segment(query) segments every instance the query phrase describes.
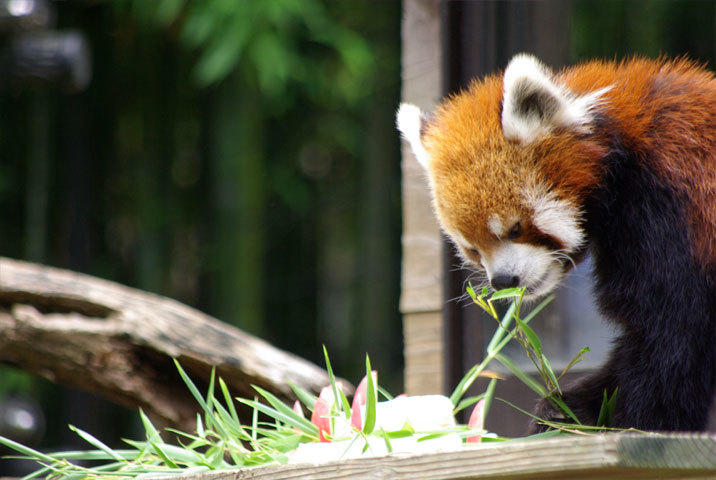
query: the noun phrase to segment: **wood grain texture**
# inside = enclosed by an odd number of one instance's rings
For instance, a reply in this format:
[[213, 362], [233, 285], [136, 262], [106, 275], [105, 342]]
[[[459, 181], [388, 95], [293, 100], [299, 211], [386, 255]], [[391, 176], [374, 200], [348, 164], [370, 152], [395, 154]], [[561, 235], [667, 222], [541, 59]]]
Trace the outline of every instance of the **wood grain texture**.
[[[442, 282], [442, 238], [432, 208], [429, 188], [423, 167], [418, 163], [409, 147], [404, 142], [402, 152], [402, 188], [403, 208], [401, 313], [403, 313], [405, 374], [405, 391], [410, 395], [436, 393], [442, 392], [444, 388], [444, 337], [442, 330], [443, 287]], [[402, 100], [429, 111], [437, 104], [443, 94], [440, 2], [436, 0], [415, 0], [403, 3], [402, 37], [403, 41], [402, 56]]]
[[259, 467], [183, 476], [181, 480], [236, 480], [373, 479], [415, 480], [426, 479], [502, 479], [627, 479], [642, 478], [677, 479], [716, 478], [716, 437], [704, 435], [679, 435], [661, 436], [626, 434], [566, 437], [557, 439], [484, 444], [455, 451], [416, 455], [399, 455], [334, 462], [317, 465], [295, 465]]
[[[441, 235], [433, 212], [429, 189], [424, 168], [419, 165], [412, 152], [404, 142], [402, 151], [403, 251], [401, 311], [405, 313], [440, 311], [443, 305], [442, 290], [442, 252]], [[442, 96], [440, 2], [436, 0], [414, 0], [403, 4], [402, 38], [403, 42], [402, 55], [402, 101], [415, 104], [426, 111], [432, 110]], [[397, 128], [394, 135], [399, 135]]]
[[171, 358], [177, 358], [198, 385], [206, 385], [213, 366], [225, 381], [233, 395], [251, 398], [255, 395], [252, 384], [262, 387], [287, 400], [292, 397], [289, 381], [315, 393], [329, 382], [326, 372], [312, 363], [276, 348], [261, 340], [176, 301], [85, 275], [0, 257], [0, 362], [14, 365], [58, 383], [78, 387], [132, 408], [141, 407], [164, 426], [192, 428], [198, 408], [177, 373]]

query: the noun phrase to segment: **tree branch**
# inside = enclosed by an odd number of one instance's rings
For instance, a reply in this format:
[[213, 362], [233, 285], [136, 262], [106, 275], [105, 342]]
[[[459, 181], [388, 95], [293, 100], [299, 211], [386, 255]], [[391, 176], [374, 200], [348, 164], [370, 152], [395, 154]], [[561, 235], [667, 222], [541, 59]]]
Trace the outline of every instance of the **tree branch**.
[[326, 372], [310, 362], [278, 349], [259, 339], [173, 300], [81, 274], [0, 257], [0, 362], [11, 364], [60, 384], [78, 387], [131, 408], [139, 407], [166, 426], [192, 430], [198, 408], [171, 362], [175, 357], [198, 385], [207, 385], [212, 367], [224, 379], [233, 395], [251, 398], [256, 394], [250, 385], [255, 384], [286, 400], [292, 398], [289, 381], [315, 393], [329, 382]]

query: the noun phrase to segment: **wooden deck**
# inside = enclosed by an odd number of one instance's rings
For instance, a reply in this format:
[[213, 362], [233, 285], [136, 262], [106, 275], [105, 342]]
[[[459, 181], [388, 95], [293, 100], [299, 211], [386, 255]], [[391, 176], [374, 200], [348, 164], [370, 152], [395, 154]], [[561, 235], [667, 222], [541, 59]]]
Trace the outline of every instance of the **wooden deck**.
[[176, 477], [182, 480], [233, 480], [254, 479], [275, 480], [334, 479], [384, 479], [407, 480], [430, 479], [685, 479], [716, 479], [716, 435], [672, 435], [612, 434], [593, 436], [577, 436], [554, 439], [481, 444], [455, 451], [416, 455], [399, 454], [382, 457], [329, 462], [318, 465], [301, 464], [297, 465], [257, 467]]

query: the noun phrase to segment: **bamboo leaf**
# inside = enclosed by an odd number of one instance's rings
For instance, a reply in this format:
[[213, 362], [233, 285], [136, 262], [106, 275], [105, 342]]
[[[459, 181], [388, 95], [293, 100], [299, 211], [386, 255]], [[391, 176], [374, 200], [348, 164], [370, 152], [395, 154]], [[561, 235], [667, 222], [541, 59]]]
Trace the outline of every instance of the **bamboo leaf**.
[[573, 412], [562, 399], [559, 395], [553, 395], [549, 397], [549, 398], [558, 405], [561, 411], [568, 415], [576, 424], [581, 425], [581, 423]]
[[505, 314], [503, 318], [493, 336], [488, 344], [487, 349], [488, 355], [494, 352], [497, 345], [509, 331], [509, 327], [512, 321], [513, 315], [515, 312], [516, 306], [516, 302], [512, 302]]
[[486, 419], [492, 402], [497, 381], [497, 378], [491, 379], [485, 392], [485, 402], [483, 414], [484, 419], [485, 417]]
[[515, 288], [509, 288], [500, 290], [496, 292], [490, 297], [490, 301], [501, 300], [501, 299], [510, 298], [521, 297], [524, 293], [524, 287], [517, 287]]
[[208, 388], [206, 396], [206, 403], [207, 407], [205, 410], [205, 424], [209, 430], [214, 428], [212, 422], [214, 419], [213, 415], [210, 415], [209, 412], [213, 412], [214, 395], [215, 377], [215, 367], [212, 367], [210, 375], [210, 379]]
[[9, 439], [0, 435], [0, 444], [4, 445], [12, 450], [32, 458], [35, 459], [50, 463], [56, 463], [57, 459], [26, 446]]
[[609, 427], [616, 403], [618, 388], [615, 389], [611, 396], [607, 399], [607, 393], [606, 388], [603, 392], [603, 400], [601, 405], [597, 423], [597, 426]]
[[314, 425], [307, 419], [297, 413], [290, 407], [286, 405], [273, 394], [255, 385], [251, 385], [276, 411], [281, 413], [292, 420], [291, 426], [294, 426], [307, 433], [312, 434], [317, 432]]
[[369, 434], [372, 432], [376, 421], [376, 403], [377, 397], [376, 386], [374, 382], [369, 358], [366, 354], [366, 376], [367, 380], [366, 399], [366, 405], [365, 422], [363, 428], [364, 433]]
[[296, 396], [307, 409], [312, 412], [314, 406], [317, 399], [317, 397], [301, 387], [291, 382], [287, 382]]
[[467, 285], [466, 290], [469, 295], [473, 301], [476, 301], [477, 295], [474, 290], [470, 282], [468, 282], [468, 287]]
[[157, 439], [160, 441], [162, 441], [161, 437], [158, 431], [151, 421], [140, 407], [139, 411], [140, 417], [145, 433], [147, 440], [153, 440]]
[[590, 348], [587, 346], [583, 346], [580, 350], [568, 364], [563, 370], [558, 378], [560, 378], [566, 374], [573, 366], [582, 361], [586, 353], [590, 352]]
[[522, 320], [515, 316], [515, 320], [525, 335], [527, 339], [529, 344], [539, 357], [542, 355], [542, 345], [540, 340], [536, 333]]
[[455, 414], [473, 405], [486, 396], [484, 392], [483, 393], [475, 396], [470, 397], [466, 399], [462, 399], [452, 412]]
[[[263, 404], [255, 400], [248, 400], [239, 398], [238, 401], [253, 408], [255, 412], [259, 411], [289, 426], [298, 428], [310, 435], [318, 437], [318, 428], [303, 418], [299, 420], [299, 416], [289, 408], [290, 413], [283, 413], [269, 406]], [[255, 433], [258, 426], [258, 420], [255, 419], [252, 426], [253, 433]]]
[[598, 426], [608, 426], [608, 403], [607, 392], [605, 388], [603, 391], [603, 399], [601, 404], [599, 413], [598, 418], [596, 424]]
[[229, 436], [223, 427], [221, 423], [217, 421], [212, 409], [209, 406], [201, 394], [196, 386], [181, 366], [176, 358], [174, 360], [175, 365], [182, 379], [192, 394], [195, 399], [203, 409], [207, 417], [215, 427], [220, 435], [226, 438]]
[[162, 448], [162, 446], [156, 442], [149, 441], [150, 445], [151, 444], [155, 452], [161, 459], [166, 465], [172, 468], [180, 468], [177, 464], [173, 462]]
[[557, 391], [561, 394], [562, 393], [556, 376], [547, 357], [542, 353], [540, 358], [543, 369], [546, 372]]
[[240, 424], [240, 421], [237, 412], [235, 408], [233, 399], [230, 394], [230, 393], [226, 384], [220, 376], [219, 379], [219, 383], [222, 394], [225, 402], [232, 417], [236, 423]]
[[72, 425], [69, 425], [69, 428], [84, 440], [89, 443], [96, 448], [106, 453], [110, 456], [115, 460], [121, 462], [126, 462], [126, 460], [116, 453], [112, 449], [92, 435]]
[[506, 367], [520, 380], [527, 386], [541, 397], [548, 395], [545, 389], [541, 384], [525, 373], [508, 357], [501, 354], [496, 354], [494, 358]]
[[385, 443], [387, 453], [391, 453], [394, 451], [393, 450], [389, 437], [383, 428], [381, 426], [381, 435]]

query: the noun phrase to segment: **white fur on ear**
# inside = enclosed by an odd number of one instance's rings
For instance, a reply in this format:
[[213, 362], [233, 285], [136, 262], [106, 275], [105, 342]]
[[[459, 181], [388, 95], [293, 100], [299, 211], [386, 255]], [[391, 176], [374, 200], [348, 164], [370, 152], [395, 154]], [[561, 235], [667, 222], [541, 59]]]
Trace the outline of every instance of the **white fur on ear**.
[[405, 139], [409, 142], [414, 153], [417, 159], [424, 167], [428, 167], [429, 156], [423, 145], [421, 138], [421, 131], [423, 127], [423, 123], [425, 118], [420, 109], [416, 106], [411, 104], [404, 103], [400, 105], [396, 118], [397, 128]]
[[520, 54], [512, 58], [505, 71], [503, 82], [504, 89], [502, 119], [503, 134], [506, 138], [526, 144], [558, 127], [569, 128], [582, 133], [590, 133], [593, 120], [593, 110], [599, 105], [601, 95], [612, 87], [603, 88], [583, 96], [575, 95], [564, 86], [555, 82], [551, 71], [532, 55]]

